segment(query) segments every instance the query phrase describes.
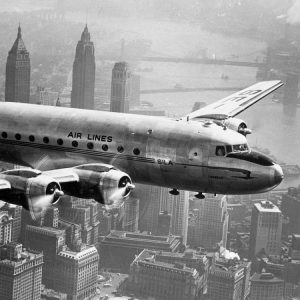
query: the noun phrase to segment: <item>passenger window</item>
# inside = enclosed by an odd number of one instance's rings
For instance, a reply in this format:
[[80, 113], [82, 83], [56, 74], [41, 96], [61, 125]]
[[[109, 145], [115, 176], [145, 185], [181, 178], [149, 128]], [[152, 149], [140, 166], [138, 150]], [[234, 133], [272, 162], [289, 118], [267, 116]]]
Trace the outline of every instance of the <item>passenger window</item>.
[[118, 145], [117, 150], [119, 153], [123, 153], [124, 151], [124, 150], [123, 146], [119, 146]]
[[223, 146], [217, 146], [216, 149], [216, 154], [215, 152], [216, 156], [225, 156], [225, 147]]
[[87, 144], [87, 148], [89, 149], [93, 149], [94, 147], [93, 143], [89, 142]]
[[63, 145], [63, 140], [59, 138], [58, 140], [57, 138], [57, 144], [59, 145]]
[[134, 148], [133, 151], [133, 152], [135, 155], [139, 155], [140, 154], [140, 150], [138, 148]]
[[44, 143], [47, 144], [49, 143], [49, 138], [48, 137], [44, 137], [43, 140]]
[[72, 146], [74, 147], [78, 147], [78, 142], [76, 141], [72, 141]]

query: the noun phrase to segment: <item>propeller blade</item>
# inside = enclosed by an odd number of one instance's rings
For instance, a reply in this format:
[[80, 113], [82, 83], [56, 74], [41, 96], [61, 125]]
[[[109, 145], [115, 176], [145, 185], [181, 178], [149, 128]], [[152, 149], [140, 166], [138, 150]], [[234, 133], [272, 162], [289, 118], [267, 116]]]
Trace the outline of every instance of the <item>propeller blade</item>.
[[64, 195], [64, 194], [61, 190], [57, 189], [56, 189], [55, 190], [52, 194], [46, 195], [42, 195], [30, 198], [28, 202], [29, 202], [29, 208], [30, 214], [33, 220], [39, 220], [44, 214], [47, 208], [51, 206], [53, 202], [57, 201], [58, 198]]

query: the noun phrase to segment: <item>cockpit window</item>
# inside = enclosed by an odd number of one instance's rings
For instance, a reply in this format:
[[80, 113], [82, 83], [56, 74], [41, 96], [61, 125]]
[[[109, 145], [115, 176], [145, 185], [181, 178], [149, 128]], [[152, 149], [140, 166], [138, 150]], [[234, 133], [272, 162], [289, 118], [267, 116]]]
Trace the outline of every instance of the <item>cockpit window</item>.
[[225, 156], [226, 151], [225, 153], [225, 147], [223, 146], [217, 146], [216, 149], [216, 153], [215, 151], [216, 156]]
[[247, 161], [264, 166], [270, 166], [274, 165], [274, 163], [270, 158], [265, 155], [252, 150], [251, 152], [233, 152], [228, 154], [227, 157], [239, 159]]
[[249, 151], [248, 145], [246, 144], [238, 144], [234, 145], [226, 145], [226, 152], [229, 153], [234, 152]]

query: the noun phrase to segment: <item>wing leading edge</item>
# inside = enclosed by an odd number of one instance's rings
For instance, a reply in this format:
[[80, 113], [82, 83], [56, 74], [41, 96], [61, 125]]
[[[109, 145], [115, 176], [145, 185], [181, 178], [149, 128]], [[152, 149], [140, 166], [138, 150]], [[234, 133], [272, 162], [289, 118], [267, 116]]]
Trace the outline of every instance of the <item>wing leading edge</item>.
[[200, 118], [223, 120], [237, 115], [263, 98], [282, 86], [284, 84], [279, 80], [272, 81], [265, 81], [257, 83], [251, 86], [218, 101], [204, 107], [186, 116], [186, 119], [189, 120]]

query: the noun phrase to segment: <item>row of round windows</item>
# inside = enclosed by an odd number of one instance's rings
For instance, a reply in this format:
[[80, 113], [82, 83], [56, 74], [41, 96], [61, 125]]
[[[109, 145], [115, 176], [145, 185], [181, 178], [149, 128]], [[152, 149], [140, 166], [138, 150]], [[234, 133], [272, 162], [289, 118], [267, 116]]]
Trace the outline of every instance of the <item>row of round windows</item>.
[[[91, 150], [94, 149], [94, 145], [92, 142], [88, 142], [86, 145], [87, 148]], [[60, 146], [64, 145], [64, 141], [60, 138], [56, 140], [56, 143]], [[74, 140], [71, 143], [74, 148], [77, 148], [79, 145], [78, 141]], [[117, 150], [119, 153], [123, 153], [124, 152], [124, 148], [123, 146], [119, 146], [118, 145]], [[43, 137], [43, 143], [45, 144], [49, 144], [50, 140], [48, 137]], [[29, 135], [28, 138], [28, 139], [30, 142], [34, 142], [35, 141], [35, 137], [33, 135]], [[139, 155], [140, 154], [140, 150], [138, 148], [134, 148], [133, 151], [133, 152], [135, 155]], [[108, 151], [109, 148], [107, 144], [103, 144], [102, 146], [102, 150], [104, 151]], [[8, 138], [8, 136], [7, 132], [2, 132], [1, 135], [4, 139]], [[15, 139], [17, 140], [21, 140], [21, 134], [17, 133], [15, 135]]]

